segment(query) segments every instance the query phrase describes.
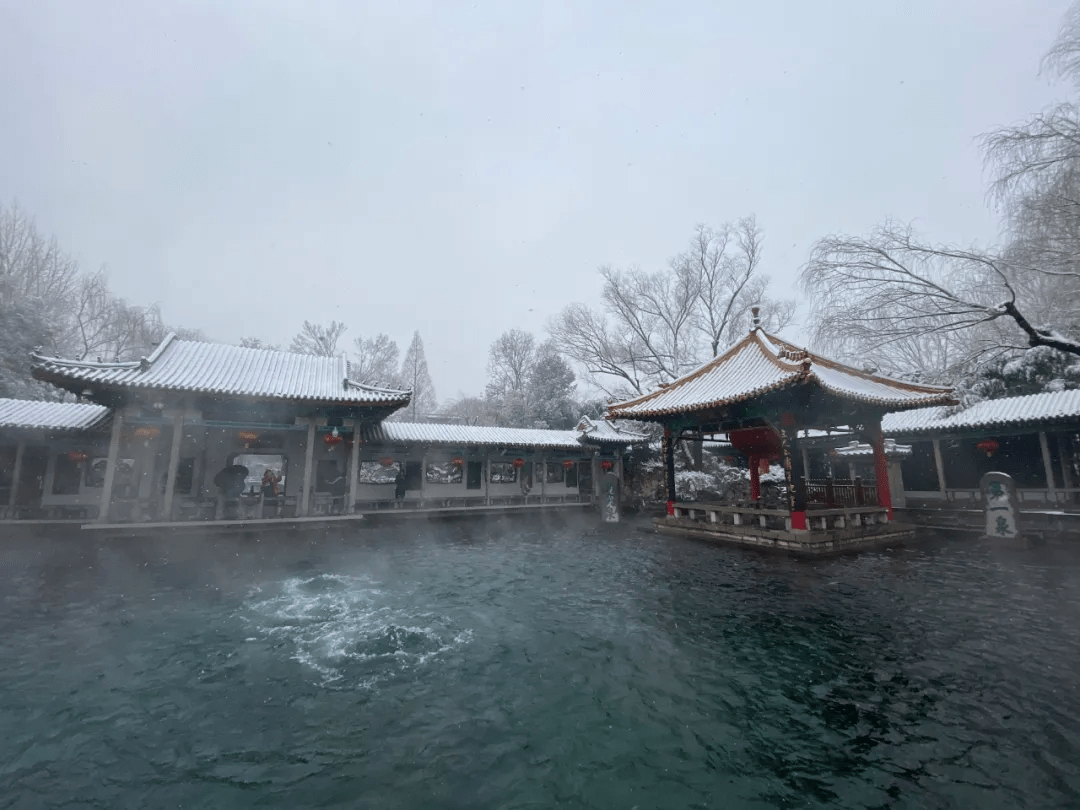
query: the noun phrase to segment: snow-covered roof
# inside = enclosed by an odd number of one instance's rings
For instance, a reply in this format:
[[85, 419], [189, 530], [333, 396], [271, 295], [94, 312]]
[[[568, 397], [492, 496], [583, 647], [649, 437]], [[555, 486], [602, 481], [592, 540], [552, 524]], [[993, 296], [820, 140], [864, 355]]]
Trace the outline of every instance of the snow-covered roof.
[[908, 383], [857, 370], [795, 346], [756, 328], [726, 352], [679, 379], [638, 398], [608, 406], [609, 418], [646, 418], [706, 409], [749, 400], [775, 390], [813, 380], [832, 395], [897, 410], [952, 403], [950, 389]]
[[582, 451], [584, 447], [580, 440], [581, 433], [573, 430], [552, 430], [423, 423], [395, 422], [388, 421], [365, 428], [362, 434], [365, 442], [450, 445], [456, 447], [471, 445], [496, 446], [525, 446]]
[[110, 409], [102, 405], [86, 403], [63, 403], [0, 398], [0, 429], [88, 430], [102, 425], [109, 419]]
[[152, 354], [138, 361], [124, 362], [84, 362], [33, 355], [33, 376], [66, 388], [89, 387], [168, 390], [270, 399], [401, 406], [409, 402], [410, 393], [364, 385], [348, 380], [346, 357], [324, 357], [264, 349], [253, 349], [229, 345], [181, 340], [170, 333]]
[[649, 437], [642, 434], [626, 430], [607, 420], [595, 420], [587, 416], [583, 416], [575, 429], [582, 434], [584, 439], [589, 442], [627, 444], [647, 441]]
[[[852, 441], [847, 445], [834, 448], [833, 453], [838, 457], [846, 459], [867, 458], [873, 458], [873, 450], [871, 444]], [[897, 444], [893, 439], [886, 438], [884, 444], [885, 455], [889, 458], [903, 458], [911, 455], [912, 449], [910, 445]]]
[[886, 433], [899, 436], [1047, 423], [1080, 422], [1080, 389], [982, 401], [954, 413], [949, 408], [938, 407], [915, 412], [889, 413], [883, 418], [882, 427]]

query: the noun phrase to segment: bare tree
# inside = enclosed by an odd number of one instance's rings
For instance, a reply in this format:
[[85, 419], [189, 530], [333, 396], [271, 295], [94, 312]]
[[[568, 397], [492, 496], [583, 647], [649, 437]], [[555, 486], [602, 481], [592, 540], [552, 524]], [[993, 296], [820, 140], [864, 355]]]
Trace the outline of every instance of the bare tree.
[[498, 420], [488, 400], [481, 397], [469, 396], [459, 392], [458, 397], [445, 403], [439, 409], [435, 417], [437, 421], [445, 423], [455, 424], [492, 426], [497, 424]]
[[677, 265], [698, 278], [698, 303], [692, 322], [708, 341], [711, 356], [716, 356], [722, 347], [730, 344], [748, 329], [751, 306], [760, 306], [768, 319], [767, 328], [778, 331], [790, 324], [795, 308], [794, 301], [773, 301], [765, 296], [770, 279], [757, 273], [762, 255], [762, 232], [752, 215], [733, 224], [727, 223], [716, 229], [699, 224], [688, 250], [675, 259]]
[[762, 234], [752, 216], [714, 229], [699, 224], [687, 251], [673, 258], [667, 270], [649, 274], [637, 268], [621, 272], [606, 266], [599, 269], [605, 281], [601, 312], [577, 303], [566, 307], [547, 327], [559, 350], [582, 366], [593, 384], [613, 397], [640, 394], [660, 381], [676, 379], [702, 360], [701, 336], [705, 338], [708, 352], [714, 356], [724, 344], [732, 342], [748, 324], [750, 306], [761, 304], [770, 318], [769, 327], [780, 329], [787, 325], [794, 312], [794, 301], [773, 302], [765, 296], [769, 279], [759, 274]]
[[289, 348], [291, 352], [321, 356], [336, 356], [338, 352], [338, 341], [347, 328], [344, 323], [333, 320], [327, 325], [315, 324], [305, 320], [300, 331], [293, 339]]
[[[817, 242], [803, 271], [803, 285], [814, 295], [815, 340], [853, 355], [869, 356], [893, 369], [942, 378], [971, 372], [973, 363], [1018, 354], [1036, 346], [1080, 356], [1080, 106], [1065, 100], [1017, 125], [1000, 128], [982, 137], [986, 166], [993, 174], [989, 194], [1006, 218], [1008, 242], [1002, 250], [925, 244], [907, 227], [888, 222], [867, 237], [833, 236]], [[1043, 67], [1073, 80], [1080, 79], [1080, 4], [1074, 4], [1065, 18], [1057, 40], [1043, 61]]]
[[1042, 60], [1042, 70], [1073, 81], [1080, 79], [1080, 3], [1074, 2], [1064, 16], [1054, 43]]
[[242, 337], [239, 344], [242, 348], [259, 349], [275, 351], [280, 351], [280, 346], [268, 343], [257, 337]]
[[610, 396], [617, 397], [629, 393], [642, 393], [649, 382], [644, 355], [637, 352], [632, 340], [611, 324], [605, 314], [591, 309], [584, 304], [576, 303], [568, 306], [548, 323], [548, 333], [561, 351], [582, 366], [595, 386]]
[[[1022, 292], [1032, 287], [1038, 269], [1013, 265], [997, 252], [925, 244], [918, 240], [910, 227], [888, 222], [867, 237], [833, 236], [817, 241], [802, 274], [802, 282], [813, 298], [814, 342], [849, 356], [871, 357], [898, 372], [931, 371], [904, 366], [935, 340], [943, 358], [951, 358], [953, 372], [987, 356], [1034, 346], [1045, 346], [1080, 355], [1080, 344], [1049, 327], [1033, 325]], [[1040, 312], [1036, 323], [1044, 323], [1054, 313]]]
[[354, 339], [354, 350], [350, 359], [349, 372], [351, 377], [359, 381], [391, 387], [399, 384], [397, 377], [399, 354], [399, 349], [395, 341], [383, 332], [372, 338], [358, 337]]

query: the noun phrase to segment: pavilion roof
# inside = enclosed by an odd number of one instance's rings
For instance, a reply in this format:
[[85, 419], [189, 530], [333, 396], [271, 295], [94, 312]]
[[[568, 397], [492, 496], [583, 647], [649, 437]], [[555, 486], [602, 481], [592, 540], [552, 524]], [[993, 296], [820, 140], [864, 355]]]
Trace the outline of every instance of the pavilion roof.
[[270, 399], [364, 405], [401, 406], [408, 403], [411, 393], [365, 385], [348, 379], [346, 357], [327, 357], [264, 349], [254, 349], [222, 344], [181, 340], [170, 333], [149, 356], [131, 362], [88, 362], [33, 355], [32, 365], [34, 377], [70, 389], [83, 386], [92, 388], [148, 389]]
[[811, 381], [835, 396], [895, 411], [953, 402], [951, 389], [913, 384], [858, 370], [795, 346], [755, 327], [750, 333], [727, 351], [680, 378], [640, 397], [608, 406], [608, 418], [652, 418], [696, 411], [748, 401], [773, 391]]
[[27, 429], [76, 431], [89, 430], [100, 427], [109, 421], [110, 409], [106, 406], [88, 403], [58, 402], [37, 401], [0, 398], [0, 429]]

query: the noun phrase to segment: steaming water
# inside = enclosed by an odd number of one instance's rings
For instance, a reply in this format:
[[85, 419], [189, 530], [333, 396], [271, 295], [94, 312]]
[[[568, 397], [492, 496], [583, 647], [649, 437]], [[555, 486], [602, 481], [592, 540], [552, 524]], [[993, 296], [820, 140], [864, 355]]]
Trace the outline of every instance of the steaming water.
[[1077, 807], [1080, 794], [1080, 545], [1050, 543], [1023, 549], [952, 540], [822, 561], [799, 561], [655, 536], [631, 525], [600, 529], [591, 521], [547, 520], [414, 525], [333, 535], [92, 543], [80, 536], [57, 541], [5, 541], [0, 595], [0, 807], [343, 807], [386, 808], [663, 807]]

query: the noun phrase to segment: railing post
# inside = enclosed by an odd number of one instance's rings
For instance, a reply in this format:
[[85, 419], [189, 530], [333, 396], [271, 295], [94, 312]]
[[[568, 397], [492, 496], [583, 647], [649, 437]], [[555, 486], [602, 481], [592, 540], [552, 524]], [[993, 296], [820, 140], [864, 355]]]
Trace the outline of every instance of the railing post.
[[860, 506], [864, 505], [864, 497], [862, 481], [861, 477], [854, 477], [854, 487], [855, 505]]
[[826, 478], [825, 489], [826, 503], [828, 507], [832, 507], [836, 504], [835, 499], [834, 480], [831, 475]]

